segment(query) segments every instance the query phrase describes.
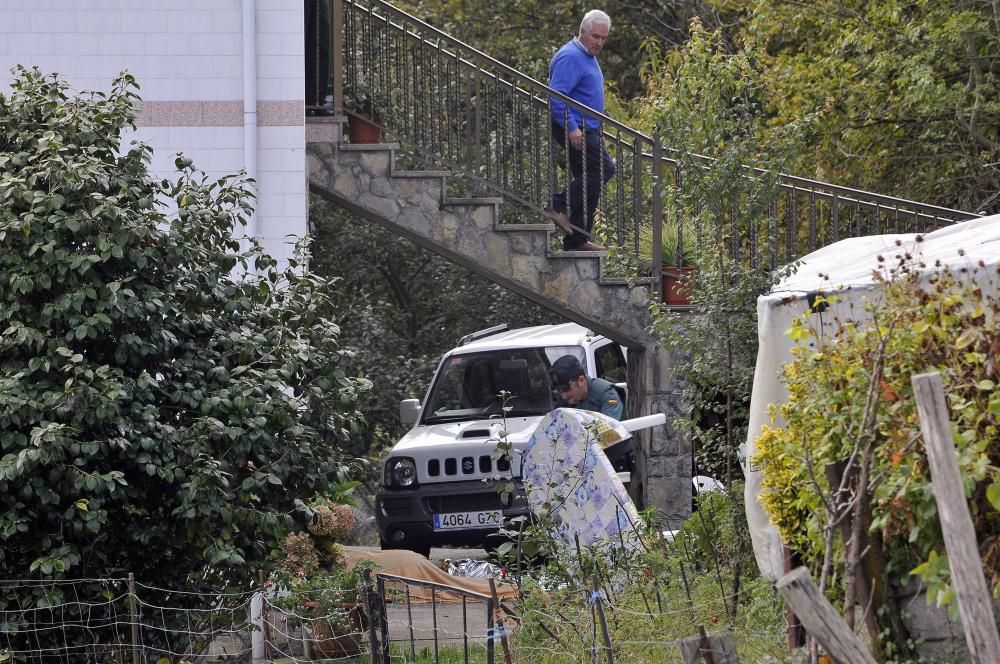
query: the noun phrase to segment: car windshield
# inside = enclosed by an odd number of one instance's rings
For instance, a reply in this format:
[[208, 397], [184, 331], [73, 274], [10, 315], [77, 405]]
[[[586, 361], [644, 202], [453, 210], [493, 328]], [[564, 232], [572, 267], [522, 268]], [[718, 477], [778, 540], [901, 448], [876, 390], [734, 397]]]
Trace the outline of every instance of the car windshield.
[[582, 348], [553, 346], [541, 348], [507, 349], [476, 353], [456, 354], [446, 359], [437, 376], [423, 411], [425, 424], [488, 418], [501, 415], [505, 404], [509, 409], [507, 417], [542, 415], [554, 408], [553, 388], [549, 378], [549, 368], [556, 359], [567, 354], [576, 355], [583, 365], [585, 360]]

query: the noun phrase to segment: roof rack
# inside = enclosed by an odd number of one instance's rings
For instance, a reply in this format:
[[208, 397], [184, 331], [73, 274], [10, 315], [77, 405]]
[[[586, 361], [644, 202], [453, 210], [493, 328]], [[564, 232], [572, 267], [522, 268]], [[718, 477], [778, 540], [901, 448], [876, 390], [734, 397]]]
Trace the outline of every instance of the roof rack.
[[510, 328], [506, 322], [498, 325], [471, 333], [464, 336], [458, 341], [458, 346], [462, 346], [476, 340], [502, 332], [506, 331]]

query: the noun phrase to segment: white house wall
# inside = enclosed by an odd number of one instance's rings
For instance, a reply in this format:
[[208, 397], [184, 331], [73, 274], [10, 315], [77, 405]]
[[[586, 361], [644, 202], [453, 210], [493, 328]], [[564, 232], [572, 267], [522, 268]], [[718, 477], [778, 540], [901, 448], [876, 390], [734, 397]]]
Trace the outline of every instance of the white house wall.
[[[238, 171], [247, 163], [243, 127], [243, 2], [239, 0], [0, 0], [0, 89], [8, 91], [14, 65], [37, 66], [47, 73], [57, 72], [76, 90], [108, 90], [114, 77], [125, 68], [138, 79], [142, 101], [136, 136], [154, 147], [153, 171], [157, 177], [171, 177], [177, 151], [193, 159], [196, 166], [214, 177]], [[303, 236], [307, 231], [306, 181], [305, 176], [303, 3], [295, 0], [256, 0], [257, 174], [257, 233], [273, 256], [284, 259], [292, 248], [288, 236]]]

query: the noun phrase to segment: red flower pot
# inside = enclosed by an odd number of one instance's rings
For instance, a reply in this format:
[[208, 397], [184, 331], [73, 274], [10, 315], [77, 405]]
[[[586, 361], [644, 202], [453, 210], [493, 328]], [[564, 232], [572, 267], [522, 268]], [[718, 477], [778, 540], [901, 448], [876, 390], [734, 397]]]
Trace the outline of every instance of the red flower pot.
[[381, 128], [380, 121], [376, 118], [372, 118], [368, 112], [348, 112], [348, 126], [350, 137], [350, 142], [356, 144], [374, 144], [380, 142], [380, 136]]
[[663, 302], [668, 305], [690, 305], [691, 285], [691, 279], [697, 271], [697, 267], [687, 267], [666, 266], [662, 267], [662, 278], [661, 285]]

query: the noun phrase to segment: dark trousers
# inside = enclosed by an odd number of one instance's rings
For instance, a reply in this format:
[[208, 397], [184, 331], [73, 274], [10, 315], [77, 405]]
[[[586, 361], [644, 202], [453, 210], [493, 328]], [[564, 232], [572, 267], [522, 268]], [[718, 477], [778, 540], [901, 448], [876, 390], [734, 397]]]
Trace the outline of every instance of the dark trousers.
[[[615, 163], [603, 146], [600, 129], [588, 129], [584, 131], [585, 150], [576, 149], [567, 141], [564, 127], [554, 122], [550, 125], [555, 144], [564, 148], [557, 152], [558, 161], [565, 166], [568, 156], [570, 181], [568, 187], [553, 195], [552, 205], [555, 210], [568, 213], [570, 223], [575, 227], [584, 229], [587, 234], [576, 231], [563, 239], [564, 250], [573, 250], [588, 241], [593, 229], [595, 212], [604, 186], [616, 173]], [[584, 210], [584, 189], [586, 189], [586, 207]]]

